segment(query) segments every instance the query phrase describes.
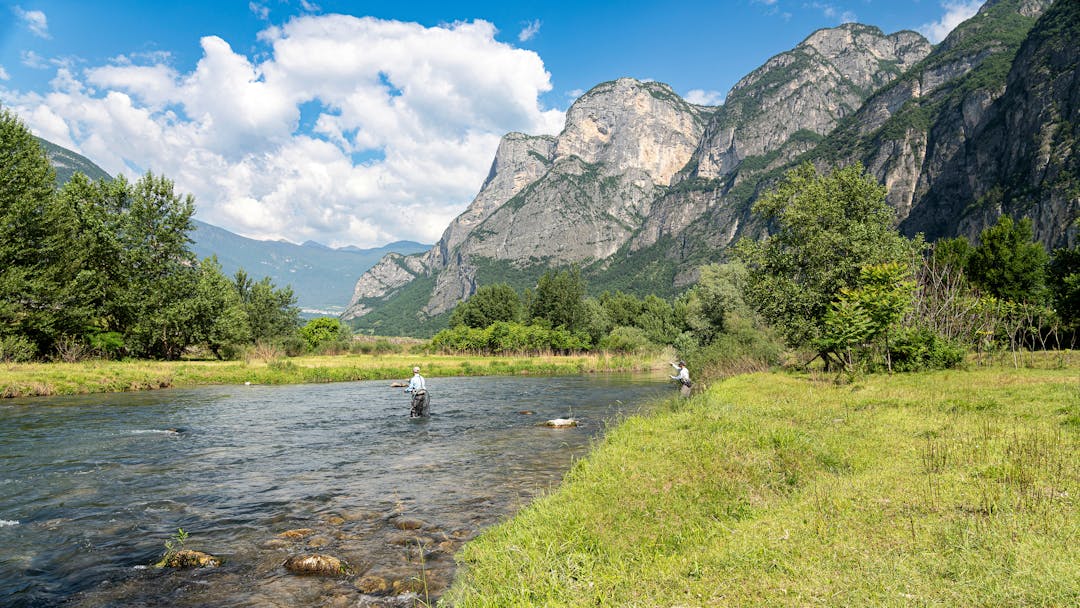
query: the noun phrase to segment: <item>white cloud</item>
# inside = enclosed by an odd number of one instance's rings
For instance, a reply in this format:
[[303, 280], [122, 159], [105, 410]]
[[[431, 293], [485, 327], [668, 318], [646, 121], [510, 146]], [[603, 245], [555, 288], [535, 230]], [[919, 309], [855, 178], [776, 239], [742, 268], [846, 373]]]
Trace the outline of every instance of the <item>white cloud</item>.
[[919, 32], [926, 36], [929, 41], [935, 44], [940, 42], [959, 24], [975, 15], [983, 3], [983, 0], [961, 0], [952, 2], [943, 2], [941, 5], [945, 12], [939, 21], [925, 24], [917, 28]]
[[712, 106], [719, 105], [723, 103], [725, 96], [721, 91], [695, 89], [687, 92], [684, 98], [689, 102], [694, 104]]
[[49, 67], [49, 63], [47, 60], [31, 50], [24, 50], [20, 53], [22, 64], [33, 69], [43, 69]]
[[828, 19], [835, 20], [841, 23], [849, 23], [858, 21], [857, 15], [854, 12], [845, 10], [841, 11], [834, 4], [823, 2], [811, 2], [809, 5], [810, 7], [821, 11], [824, 16]]
[[6, 71], [3, 66], [0, 66], [0, 80], [9, 80], [10, 78], [9, 74]]
[[495, 40], [495, 26], [482, 21], [425, 27], [418, 24], [338, 15], [302, 16], [259, 34], [269, 50], [262, 61], [238, 52], [219, 36], [202, 38], [202, 57], [191, 71], [178, 71], [159, 58], [129, 55], [79, 71], [61, 65], [47, 93], [21, 93], [0, 88], [0, 101], [16, 110], [36, 134], [85, 154], [111, 173], [135, 177], [149, 169], [174, 179], [179, 190], [195, 194], [199, 218], [254, 238], [285, 238], [298, 243], [310, 239], [333, 245], [373, 246], [404, 238], [434, 243], [448, 223], [466, 207], [485, 177], [501, 136], [509, 131], [554, 134], [563, 128], [563, 112], [542, 108], [538, 97], [552, 87], [540, 56]]
[[539, 31], [542, 23], [539, 19], [526, 23], [525, 25], [518, 35], [518, 41], [524, 42], [532, 39]]
[[265, 21], [269, 19], [270, 9], [265, 5], [253, 1], [248, 4], [249, 10], [258, 18]]
[[15, 14], [33, 34], [39, 37], [47, 39], [51, 38], [48, 29], [47, 18], [44, 12], [37, 10], [26, 10], [19, 6], [15, 6], [11, 8]]

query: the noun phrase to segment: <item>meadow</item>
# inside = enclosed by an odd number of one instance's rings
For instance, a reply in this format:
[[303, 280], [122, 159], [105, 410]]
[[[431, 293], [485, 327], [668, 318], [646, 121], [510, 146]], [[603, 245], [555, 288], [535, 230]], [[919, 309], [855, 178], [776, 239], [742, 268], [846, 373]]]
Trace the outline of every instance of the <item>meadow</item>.
[[391, 353], [311, 356], [233, 361], [196, 360], [168, 361], [131, 360], [127, 361], [94, 360], [71, 363], [13, 363], [0, 366], [0, 397], [25, 397], [131, 391], [219, 384], [287, 384], [371, 380], [408, 380], [414, 365], [421, 365], [423, 375], [430, 377], [499, 375], [556, 375], [613, 372], [639, 372], [668, 367], [657, 355], [608, 355], [603, 353], [566, 356], [482, 356]]
[[688, 399], [667, 401], [654, 414], [624, 419], [567, 473], [562, 486], [465, 546], [457, 557], [462, 567], [444, 602], [460, 608], [481, 606], [1080, 606], [1080, 368], [1075, 365], [1039, 369], [996, 365], [963, 370], [858, 377], [844, 381], [818, 373], [757, 373], [731, 377]]

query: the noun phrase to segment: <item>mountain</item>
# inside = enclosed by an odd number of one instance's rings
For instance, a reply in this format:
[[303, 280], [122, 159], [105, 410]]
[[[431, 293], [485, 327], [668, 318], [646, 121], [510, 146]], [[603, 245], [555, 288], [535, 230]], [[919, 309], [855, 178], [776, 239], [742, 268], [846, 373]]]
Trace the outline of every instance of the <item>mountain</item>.
[[888, 188], [887, 200], [897, 211], [897, 227], [908, 236], [923, 232], [929, 240], [962, 235], [973, 239], [1004, 214], [1032, 217], [1037, 240], [1048, 248], [1076, 245], [1080, 230], [1080, 159], [1075, 145], [1080, 134], [1080, 4], [1074, 0], [991, 0], [935, 47], [913, 31], [886, 35], [872, 26], [853, 24], [816, 31], [794, 48], [772, 58], [738, 82], [718, 109], [683, 102], [666, 85], [624, 79], [599, 85], [571, 105], [563, 132], [552, 138], [513, 133], [503, 139], [484, 185], [469, 208], [449, 225], [438, 244], [424, 254], [387, 256], [359, 279], [344, 319], [365, 331], [427, 335], [444, 325], [448, 310], [481, 285], [498, 282], [529, 288], [545, 270], [579, 264], [593, 292], [610, 289], [672, 296], [694, 282], [699, 265], [724, 259], [726, 249], [741, 237], [758, 238], [769, 230], [752, 212], [752, 202], [796, 164], [810, 161], [823, 170], [859, 162]]
[[[451, 223], [434, 249], [419, 256], [388, 256], [359, 280], [345, 318], [363, 328], [381, 332], [428, 331], [437, 327], [441, 317], [479, 285], [504, 280], [518, 287], [531, 286], [547, 268], [576, 264], [593, 268], [598, 276], [614, 258], [663, 244], [720, 202], [712, 190], [749, 158], [781, 163], [824, 137], [843, 117], [857, 110], [874, 89], [896, 78], [930, 52], [931, 44], [913, 31], [887, 35], [876, 28], [853, 24], [815, 32], [793, 50], [775, 56], [732, 88], [722, 108], [690, 105], [664, 84], [625, 78], [595, 86], [569, 108], [564, 129], [556, 138], [509, 134], [502, 141], [487, 179], [470, 207]], [[674, 289], [673, 277], [627, 271], [625, 278], [647, 278], [654, 293]], [[667, 273], [676, 264], [661, 263]]]
[[[350, 299], [352, 283], [365, 271], [386, 255], [392, 253], [409, 254], [428, 250], [430, 246], [408, 241], [400, 241], [376, 248], [363, 249], [352, 246], [333, 248], [311, 241], [298, 245], [283, 241], [267, 241], [250, 239], [194, 219], [195, 230], [191, 234], [193, 251], [200, 259], [216, 255], [225, 275], [232, 276], [240, 267], [256, 280], [268, 275], [278, 287], [291, 286], [301, 308], [306, 312], [314, 314], [339, 314]], [[89, 159], [54, 143], [38, 138], [56, 172], [58, 185], [65, 183], [78, 171], [94, 180], [113, 178]]]
[[89, 159], [75, 152], [41, 138], [37, 137], [38, 142], [42, 147], [55, 171], [57, 184], [63, 184], [70, 180], [73, 174], [77, 172], [82, 173], [94, 181], [103, 179], [112, 180], [111, 176]]
[[298, 245], [285, 241], [271, 241], [250, 239], [195, 219], [192, 249], [200, 259], [215, 254], [226, 276], [232, 276], [240, 267], [255, 280], [267, 275], [278, 286], [290, 285], [297, 297], [298, 305], [307, 313], [339, 315], [351, 296], [351, 285], [359, 276], [386, 255], [392, 252], [406, 254], [427, 250], [430, 246], [408, 241], [398, 241], [378, 248], [364, 249], [353, 247], [333, 248], [311, 241]]

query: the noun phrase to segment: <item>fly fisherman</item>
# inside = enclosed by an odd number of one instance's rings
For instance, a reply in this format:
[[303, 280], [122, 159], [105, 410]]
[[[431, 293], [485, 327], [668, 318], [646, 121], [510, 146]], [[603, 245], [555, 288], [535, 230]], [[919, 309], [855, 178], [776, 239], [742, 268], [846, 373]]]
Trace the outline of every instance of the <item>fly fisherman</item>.
[[684, 361], [680, 361], [677, 363], [672, 363], [671, 366], [677, 370], [677, 375], [673, 376], [668, 376], [673, 380], [678, 381], [681, 385], [680, 391], [683, 397], [688, 397], [690, 394], [692, 384], [690, 379], [689, 372]]
[[420, 369], [418, 366], [413, 368], [413, 375], [408, 386], [403, 392], [412, 394], [410, 417], [426, 417], [430, 415], [429, 406], [429, 397], [426, 390], [426, 386], [424, 378], [420, 374]]

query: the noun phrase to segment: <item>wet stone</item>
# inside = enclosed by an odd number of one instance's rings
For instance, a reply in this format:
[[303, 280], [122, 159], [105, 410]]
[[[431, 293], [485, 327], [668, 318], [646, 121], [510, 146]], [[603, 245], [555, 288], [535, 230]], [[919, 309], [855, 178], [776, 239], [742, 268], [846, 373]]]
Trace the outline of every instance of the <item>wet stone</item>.
[[336, 557], [320, 554], [309, 554], [289, 557], [283, 564], [287, 570], [296, 574], [331, 576], [341, 575], [347, 573], [347, 565]]
[[302, 539], [315, 533], [315, 530], [308, 528], [302, 528], [298, 529], [293, 529], [282, 532], [277, 535], [280, 538], [295, 540]]
[[393, 520], [393, 526], [401, 530], [415, 530], [423, 528], [426, 526], [425, 522], [417, 519], [402, 517], [398, 517]]
[[217, 567], [221, 565], [221, 559], [199, 551], [189, 550], [182, 550], [168, 557], [163, 566], [174, 568], [198, 568]]
[[389, 582], [384, 578], [374, 575], [365, 575], [355, 582], [355, 587], [362, 593], [370, 595], [378, 595], [385, 594], [390, 591], [391, 586]]
[[347, 521], [345, 518], [338, 515], [333, 515], [326, 518], [326, 523], [332, 526], [337, 526], [341, 525]]
[[307, 546], [310, 548], [321, 548], [330, 545], [332, 541], [331, 539], [325, 536], [317, 536], [307, 541]]

